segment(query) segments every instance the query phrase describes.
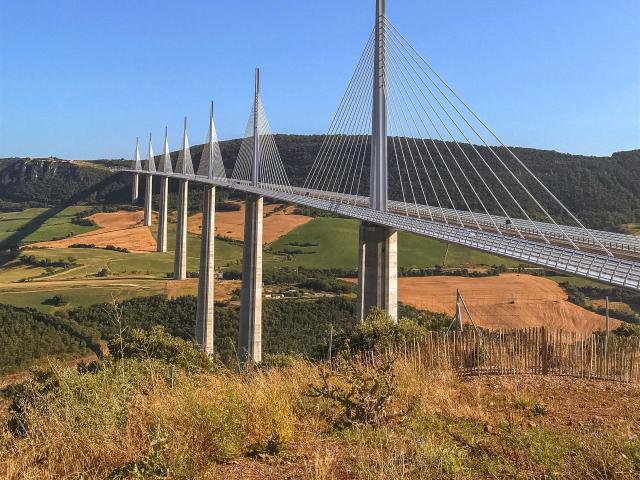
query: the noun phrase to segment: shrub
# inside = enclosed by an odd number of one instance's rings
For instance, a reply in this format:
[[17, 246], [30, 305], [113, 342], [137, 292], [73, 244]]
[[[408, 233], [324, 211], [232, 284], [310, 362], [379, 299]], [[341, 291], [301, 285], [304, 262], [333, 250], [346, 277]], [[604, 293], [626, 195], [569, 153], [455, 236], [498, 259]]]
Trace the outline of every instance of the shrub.
[[335, 421], [336, 427], [372, 425], [381, 425], [399, 417], [404, 417], [408, 411], [391, 414], [388, 410], [389, 405], [397, 390], [397, 384], [394, 372], [395, 357], [385, 356], [374, 366], [365, 365], [360, 362], [348, 352], [342, 352], [339, 357], [333, 370], [320, 366], [320, 376], [322, 381], [321, 385], [310, 385], [306, 395], [313, 398], [323, 398], [336, 403], [341, 407], [341, 411]]
[[54, 296], [44, 301], [43, 303], [47, 305], [56, 306], [62, 306], [67, 305], [69, 302], [69, 298], [61, 294], [55, 294]]
[[622, 323], [621, 325], [611, 331], [614, 334], [621, 337], [640, 337], [640, 325], [636, 325], [628, 323]]
[[99, 277], [107, 277], [109, 273], [109, 272], [108, 268], [104, 267], [98, 271], [96, 275]]
[[[143, 359], [141, 360], [156, 359], [171, 364], [189, 371], [211, 370], [213, 363], [210, 357], [205, 353], [198, 350], [191, 341], [181, 339], [168, 334], [162, 326], [155, 325], [150, 330], [136, 329], [126, 331], [122, 340], [122, 356], [126, 358]], [[110, 349], [115, 350], [121, 347], [118, 339], [114, 339], [109, 344]]]
[[383, 311], [376, 308], [372, 308], [365, 321], [356, 326], [349, 339], [348, 342], [353, 351], [369, 351], [386, 349], [397, 345], [404, 342], [423, 337], [428, 332], [425, 328], [412, 320], [402, 318], [395, 322]]

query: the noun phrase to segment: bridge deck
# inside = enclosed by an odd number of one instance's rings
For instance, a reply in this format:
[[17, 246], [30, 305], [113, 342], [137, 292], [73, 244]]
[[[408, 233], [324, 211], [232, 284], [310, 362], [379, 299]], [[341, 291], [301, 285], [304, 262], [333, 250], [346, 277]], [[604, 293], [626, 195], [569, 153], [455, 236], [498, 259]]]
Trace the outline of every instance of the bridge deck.
[[[416, 234], [461, 245], [543, 267], [600, 281], [614, 285], [640, 290], [640, 264], [636, 260], [640, 255], [640, 240], [634, 236], [589, 229], [589, 236], [584, 230], [574, 227], [562, 226], [565, 233], [581, 250], [573, 248], [555, 225], [535, 221], [535, 228], [530, 222], [520, 219], [512, 219], [512, 226], [507, 225], [506, 218], [493, 216], [503, 233], [497, 233], [489, 215], [474, 214], [482, 229], [478, 229], [470, 212], [441, 209], [419, 205], [409, 205], [399, 202], [390, 202], [389, 212], [382, 212], [368, 208], [368, 198], [306, 190], [298, 187], [266, 186], [253, 187], [247, 182], [223, 178], [210, 179], [199, 176], [128, 170], [120, 170], [121, 172], [148, 174], [198, 182], [241, 191], [314, 208]], [[596, 238], [616, 256], [606, 255], [590, 235]], [[543, 242], [536, 228], [544, 234], [550, 243]], [[514, 225], [518, 226], [525, 238], [518, 236]], [[460, 225], [458, 214], [465, 225]]]

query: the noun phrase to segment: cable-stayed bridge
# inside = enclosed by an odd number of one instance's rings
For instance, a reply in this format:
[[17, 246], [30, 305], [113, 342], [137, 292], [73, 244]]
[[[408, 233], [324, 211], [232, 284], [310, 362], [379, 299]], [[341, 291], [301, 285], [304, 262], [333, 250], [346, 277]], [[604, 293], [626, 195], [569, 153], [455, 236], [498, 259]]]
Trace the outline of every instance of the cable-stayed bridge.
[[216, 186], [247, 193], [244, 246], [239, 350], [243, 359], [261, 360], [262, 202], [264, 197], [319, 209], [361, 220], [359, 248], [358, 317], [362, 319], [371, 307], [383, 308], [394, 318], [397, 314], [397, 231], [402, 230], [623, 287], [640, 289], [640, 240], [634, 236], [588, 229], [491, 129], [386, 17], [386, 0], [376, 0], [376, 21], [319, 151], [303, 185], [292, 185], [279, 153], [260, 95], [258, 70], [253, 105], [231, 176], [227, 177], [218, 144], [212, 106], [207, 138], [197, 170], [192, 161], [185, 119], [182, 147], [175, 168], [172, 164], [166, 130], [163, 154], [155, 157], [150, 136], [146, 161], [141, 160], [137, 143], [130, 171], [133, 175], [133, 199], [137, 201], [139, 174], [145, 175], [145, 225], [151, 225], [152, 176], [162, 177], [158, 238], [158, 251], [166, 251], [167, 189], [169, 178], [180, 181], [175, 278], [186, 277], [186, 210], [189, 181], [206, 185], [196, 340], [207, 352], [213, 349], [213, 248]]

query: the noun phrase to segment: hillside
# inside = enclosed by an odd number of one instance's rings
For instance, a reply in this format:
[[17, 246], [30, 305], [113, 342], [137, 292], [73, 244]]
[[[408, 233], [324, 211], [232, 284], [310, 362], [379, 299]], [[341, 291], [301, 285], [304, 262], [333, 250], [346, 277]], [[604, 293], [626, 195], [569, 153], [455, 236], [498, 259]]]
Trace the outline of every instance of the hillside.
[[[640, 223], [640, 150], [614, 153], [611, 157], [595, 157], [566, 154], [553, 151], [524, 148], [513, 148], [515, 152], [528, 167], [582, 220], [592, 228], [611, 229], [620, 228], [623, 224]], [[76, 201], [103, 202], [126, 202], [129, 196], [128, 179], [120, 175], [109, 175], [104, 167], [129, 164], [123, 161], [68, 162], [57, 159], [6, 159], [0, 162], [0, 201], [9, 202], [56, 205]], [[322, 143], [323, 136], [276, 135], [276, 141], [291, 182], [295, 184], [302, 184]], [[221, 149], [225, 165], [230, 174], [241, 140], [221, 141]], [[192, 156], [197, 167], [202, 150], [202, 145], [192, 147]], [[392, 176], [390, 187], [392, 197], [399, 197], [399, 184]], [[189, 208], [197, 209], [200, 198], [196, 187]], [[475, 205], [469, 195], [471, 208], [476, 209], [480, 206]], [[170, 188], [174, 194], [178, 185], [172, 184]], [[484, 154], [488, 153], [485, 147], [477, 147]], [[177, 161], [177, 153], [173, 152], [172, 159]], [[367, 175], [366, 166], [363, 175]]]
[[362, 363], [342, 354], [331, 368], [285, 356], [272, 357], [266, 365], [241, 371], [212, 364], [190, 345], [157, 329], [147, 334], [135, 330], [111, 345], [116, 353], [109, 359], [72, 369], [52, 365], [16, 387], [5, 389], [0, 411], [0, 477], [9, 479], [34, 478], [133, 479], [368, 479], [372, 480], [563, 479], [637, 479], [640, 471], [639, 409], [640, 391], [636, 385], [566, 377], [528, 375], [460, 376], [451, 371], [434, 369], [413, 357], [390, 362], [377, 354], [377, 363]]

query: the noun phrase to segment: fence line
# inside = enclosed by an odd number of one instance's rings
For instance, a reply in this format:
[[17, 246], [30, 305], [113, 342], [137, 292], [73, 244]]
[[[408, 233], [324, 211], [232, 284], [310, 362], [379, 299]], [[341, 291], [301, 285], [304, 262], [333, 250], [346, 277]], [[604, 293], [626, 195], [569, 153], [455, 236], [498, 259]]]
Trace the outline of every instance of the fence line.
[[[503, 329], [494, 331], [476, 330], [441, 332], [431, 332], [424, 338], [406, 342], [394, 354], [414, 363], [418, 367], [432, 370], [453, 369], [463, 375], [510, 374], [556, 375], [592, 379], [602, 379], [633, 383], [640, 383], [640, 338], [632, 337], [627, 338], [612, 335], [584, 334], [540, 327], [521, 329]], [[363, 358], [369, 361], [374, 361], [373, 353], [369, 352]]]

